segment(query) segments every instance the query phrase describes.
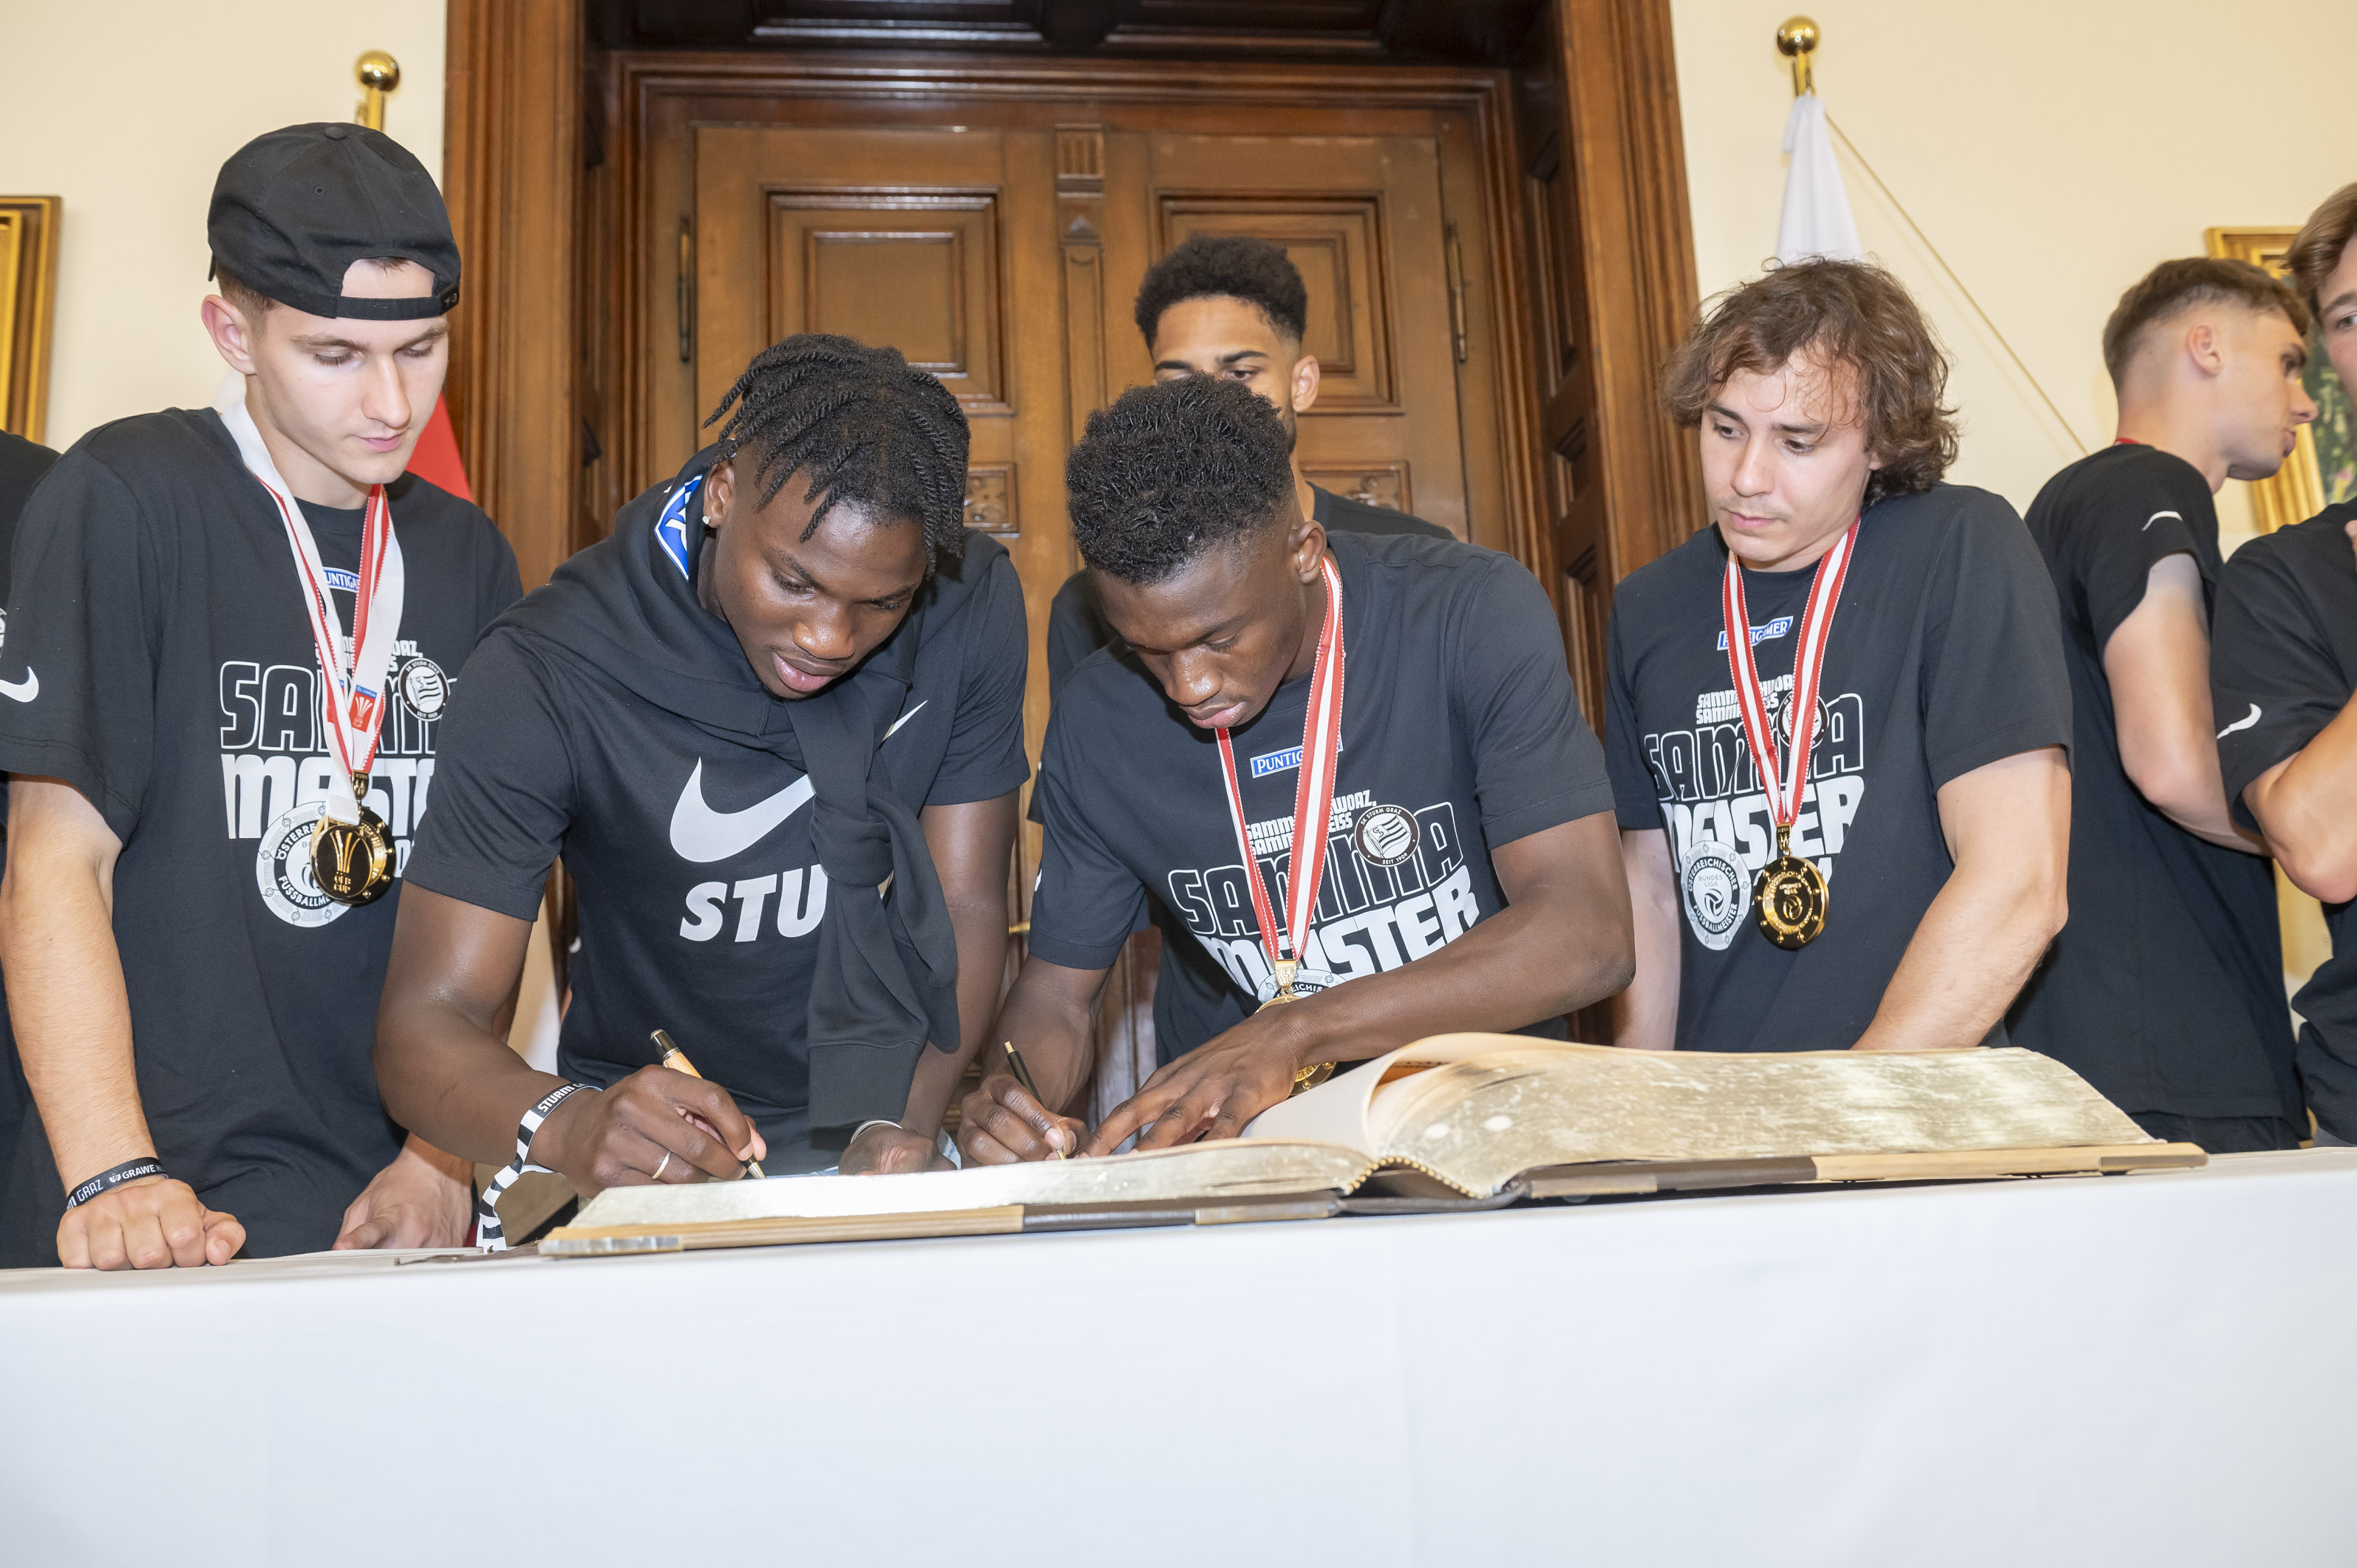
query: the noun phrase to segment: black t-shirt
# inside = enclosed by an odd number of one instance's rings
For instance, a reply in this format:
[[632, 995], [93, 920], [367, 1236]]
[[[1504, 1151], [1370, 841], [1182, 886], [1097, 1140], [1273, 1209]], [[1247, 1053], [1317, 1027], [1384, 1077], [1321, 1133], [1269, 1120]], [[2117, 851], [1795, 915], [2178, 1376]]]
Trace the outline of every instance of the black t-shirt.
[[2293, 1034], [2282, 983], [2275, 886], [2267, 861], [2211, 843], [2178, 827], [2140, 796], [2125, 771], [2103, 650], [2124, 620], [2143, 602], [2152, 565], [2179, 553], [2193, 559], [2210, 601], [2222, 566], [2212, 493], [2201, 472], [2181, 458], [2149, 446], [2116, 444], [2067, 467], [2041, 489], [2027, 517], [2060, 601], [2072, 692], [2074, 737], [2068, 922], [2007, 1020], [2013, 1043], [2061, 1059], [2125, 1111], [2203, 1117], [2297, 1117], [2300, 1103], [2292, 1061]]
[[[1610, 808], [1598, 746], [1579, 715], [1554, 615], [1539, 585], [1512, 559], [1476, 546], [1411, 537], [1371, 539], [1337, 531], [1329, 541], [1343, 585], [1346, 666], [1341, 741], [1324, 875], [1297, 984], [1310, 990], [1397, 968], [1446, 944], [1504, 906], [1490, 857], [1494, 847]], [[1215, 736], [1189, 723], [1142, 669], [1103, 650], [1075, 669], [1050, 717], [1038, 789], [1048, 824], [1028, 945], [1034, 957], [1083, 970], [1107, 967], [1153, 902], [1169, 917], [1162, 982], [1187, 1002], [1167, 1029], [1157, 1015], [1157, 1055], [1167, 1063], [1237, 1022], [1274, 991], [1223, 789]], [[1289, 874], [1293, 808], [1310, 676], [1286, 682], [1254, 723], [1232, 732], [1256, 871], [1276, 899]], [[1191, 950], [1220, 980], [1212, 1007], [1199, 1007], [1172, 973]], [[1560, 1019], [1530, 1019], [1534, 1031], [1562, 1035]]]
[[[2299, 752], [2357, 696], [2357, 555], [2345, 531], [2357, 517], [2357, 503], [2343, 503], [2298, 525], [2245, 542], [2226, 564], [2218, 584], [2212, 629], [2212, 688], [2224, 786], [2237, 820], [2255, 829], [2244, 792], [2257, 777]], [[2306, 1096], [2320, 1125], [2343, 1140], [2357, 1141], [2357, 921], [2351, 902], [2325, 907], [2333, 953], [2292, 1001], [2303, 1019], [2296, 1058]]]
[[[346, 1206], [399, 1149], [403, 1133], [384, 1116], [371, 1060], [375, 1014], [399, 900], [398, 890], [360, 909], [329, 903], [308, 877], [307, 839], [328, 790], [346, 788], [322, 733], [321, 677], [299, 580], [278, 512], [212, 411], [167, 410], [100, 427], [59, 459], [20, 520], [2, 676], [38, 690], [0, 705], [0, 770], [64, 779], [94, 805], [124, 844], [113, 875], [113, 926], [131, 1006], [139, 1091], [162, 1161], [209, 1204], [242, 1220], [253, 1257], [327, 1247]], [[412, 476], [388, 489], [407, 583], [392, 685], [416, 694], [387, 701], [369, 802], [388, 825], [404, 867], [435, 776], [440, 693], [454, 684], [481, 630], [519, 592], [514, 555], [480, 510]], [[56, 1173], [20, 1170], [10, 1186], [6, 1236], [42, 1249], [61, 1202]], [[348, 573], [358, 564], [358, 514], [306, 507], [327, 567]], [[26, 1136], [17, 1165], [47, 1161], [46, 1139]]]
[[[1074, 572], [1053, 596], [1046, 641], [1051, 703], [1060, 694], [1064, 681], [1075, 666], [1097, 650], [1118, 640], [1103, 613], [1093, 582], [1085, 569]], [[1313, 486], [1314, 520], [1329, 530], [1376, 536], [1414, 535], [1446, 540], [1455, 537], [1438, 525], [1392, 509], [1372, 506]], [[1033, 821], [1041, 821], [1035, 806]]]
[[9, 432], [0, 431], [0, 601], [5, 601], [9, 587], [8, 561], [16, 523], [35, 486], [57, 460], [59, 454]]
[[[18, 517], [35, 485], [57, 459], [58, 453], [13, 434], [0, 430], [0, 606], [5, 606], [8, 581], [8, 560]], [[0, 1212], [4, 1212], [19, 1128], [31, 1101], [14, 1048], [5, 1008], [0, 1008]], [[5, 788], [0, 780], [0, 822], [5, 822]], [[0, 840], [0, 866], [5, 866], [5, 842]]]
[[[2024, 527], [2002, 499], [1974, 489], [1943, 485], [1881, 501], [1865, 514], [1827, 642], [1814, 746], [1791, 843], [1828, 878], [1827, 922], [1821, 936], [1795, 952], [1773, 946], [1751, 917], [1751, 881], [1775, 852], [1774, 828], [1743, 731], [1723, 643], [1721, 596], [1727, 552], [1714, 527], [1632, 574], [1618, 586], [1609, 649], [1608, 752], [1621, 828], [1665, 831], [1683, 916], [1678, 1048], [1770, 1051], [1849, 1047], [1866, 1030], [1920, 920], [1953, 869], [1938, 815], [1937, 789], [1994, 760], [2071, 741], [2069, 692], [2051, 589]], [[1780, 736], [1790, 736], [1785, 710], [1813, 567], [1783, 573], [1746, 572], [1746, 598], [1757, 668]]]
[[[1158, 902], [1151, 905], [1148, 919], [1163, 930], [1164, 955], [1155, 993], [1154, 1015], [1157, 1038], [1200, 1041], [1242, 1016], [1229, 997], [1231, 981], [1187, 933], [1185, 925]], [[1119, 642], [1103, 614], [1093, 580], [1083, 569], [1070, 575], [1051, 603], [1046, 650], [1052, 704], [1071, 670], [1099, 649]], [[1315, 520], [1330, 531], [1381, 536], [1406, 534], [1445, 540], [1455, 537], [1438, 525], [1395, 510], [1374, 506], [1312, 486]], [[1029, 820], [1044, 824], [1043, 808], [1035, 789]]]
[[[714, 454], [707, 450], [679, 477], [626, 507], [612, 535], [581, 553], [486, 636], [451, 715], [431, 824], [411, 870], [420, 886], [524, 920], [533, 917], [550, 865], [561, 854], [578, 896], [579, 944], [559, 1047], [560, 1073], [608, 1086], [655, 1059], [648, 1036], [659, 1026], [763, 1129], [773, 1173], [819, 1168], [835, 1158], [811, 1146], [806, 1017], [822, 921], [829, 898], [852, 895], [830, 886], [813, 845], [810, 780], [771, 747], [791, 727], [790, 704], [762, 689], [732, 631], [697, 603], [693, 577], [702, 534], [693, 489]], [[907, 693], [877, 750], [873, 778], [910, 809], [996, 799], [1028, 777], [1020, 722], [1028, 643], [1019, 581], [1002, 545], [969, 531], [962, 562], [944, 559], [897, 631], [850, 680], [876, 678], [913, 643]], [[906, 1088], [873, 1115], [899, 1116]]]

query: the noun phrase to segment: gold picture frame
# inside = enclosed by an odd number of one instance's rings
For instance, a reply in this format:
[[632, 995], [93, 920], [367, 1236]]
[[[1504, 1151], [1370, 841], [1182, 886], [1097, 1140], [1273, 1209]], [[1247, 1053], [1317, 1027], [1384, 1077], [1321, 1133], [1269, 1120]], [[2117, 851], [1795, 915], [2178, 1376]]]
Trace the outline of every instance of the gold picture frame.
[[0, 197], [0, 427], [37, 443], [44, 437], [62, 199], [55, 196]]
[[[2255, 523], [2265, 533], [2304, 521], [2357, 489], [2357, 453], [2351, 450], [2350, 434], [2354, 427], [2350, 393], [2321, 357], [2320, 348], [2312, 341], [2308, 386], [2319, 408], [2318, 424], [2299, 430], [2294, 451], [2276, 475], [2251, 486]], [[2298, 230], [2291, 228], [2212, 228], [2204, 232], [2210, 256], [2246, 261], [2288, 281], [2286, 255]]]

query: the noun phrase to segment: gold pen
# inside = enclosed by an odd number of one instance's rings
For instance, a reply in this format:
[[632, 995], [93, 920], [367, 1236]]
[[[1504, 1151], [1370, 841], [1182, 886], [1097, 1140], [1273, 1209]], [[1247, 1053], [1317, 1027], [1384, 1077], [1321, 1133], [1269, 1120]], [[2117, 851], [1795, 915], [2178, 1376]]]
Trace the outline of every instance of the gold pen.
[[[659, 1028], [651, 1031], [651, 1038], [662, 1053], [660, 1065], [698, 1079], [704, 1078], [665, 1030]], [[744, 1166], [746, 1173], [753, 1177], [766, 1179], [765, 1174], [758, 1162], [747, 1160]]]
[[[1008, 1059], [1011, 1071], [1021, 1088], [1045, 1109], [1046, 1104], [1021, 1055], [1010, 1040], [1004, 1042], [1004, 1049]], [[1049, 1158], [1059, 1160], [1067, 1158], [1062, 1150], [1051, 1144]]]

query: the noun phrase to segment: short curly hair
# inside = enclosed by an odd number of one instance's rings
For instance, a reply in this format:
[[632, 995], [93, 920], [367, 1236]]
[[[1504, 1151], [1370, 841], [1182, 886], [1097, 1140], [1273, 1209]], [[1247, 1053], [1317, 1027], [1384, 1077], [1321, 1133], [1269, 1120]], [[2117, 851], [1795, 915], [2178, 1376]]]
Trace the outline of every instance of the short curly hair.
[[1307, 334], [1307, 289], [1299, 273], [1281, 247], [1250, 236], [1198, 233], [1184, 241], [1148, 269], [1135, 301], [1135, 320], [1150, 348], [1163, 314], [1171, 306], [1189, 298], [1229, 295], [1255, 306], [1282, 335], [1297, 343]]
[[1739, 371], [1771, 374], [1798, 353], [1850, 372], [1869, 452], [1881, 460], [1867, 480], [1864, 504], [1932, 488], [1956, 458], [1959, 438], [1954, 409], [1944, 404], [1948, 361], [1918, 306], [1893, 274], [1869, 263], [1819, 258], [1781, 267], [1714, 298], [1663, 373], [1663, 400], [1679, 425], [1696, 428], [1717, 391]]
[[1088, 565], [1129, 584], [1148, 585], [1164, 581], [1215, 546], [1241, 544], [1275, 526], [1293, 491], [1289, 439], [1272, 405], [1243, 383], [1220, 378], [1189, 377], [1132, 388], [1109, 408], [1092, 414], [1067, 463], [1068, 504], [1074, 542]]

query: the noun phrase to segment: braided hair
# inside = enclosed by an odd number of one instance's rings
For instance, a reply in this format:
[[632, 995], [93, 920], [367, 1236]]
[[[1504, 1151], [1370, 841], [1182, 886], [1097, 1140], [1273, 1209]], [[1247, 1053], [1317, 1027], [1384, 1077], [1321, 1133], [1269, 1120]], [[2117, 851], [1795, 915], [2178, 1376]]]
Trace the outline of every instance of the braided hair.
[[786, 338], [758, 354], [705, 424], [730, 416], [720, 435], [727, 458], [750, 446], [759, 456], [749, 488], [759, 489], [758, 506], [766, 506], [797, 472], [806, 478], [805, 500], [818, 501], [802, 538], [810, 539], [834, 503], [847, 500], [887, 521], [913, 517], [923, 528], [929, 574], [941, 555], [961, 554], [969, 429], [954, 397], [935, 376], [909, 367], [899, 350], [825, 334], [801, 334]]

